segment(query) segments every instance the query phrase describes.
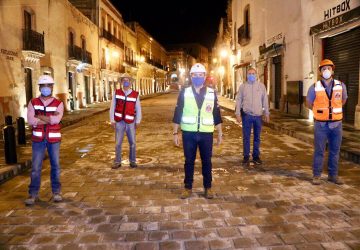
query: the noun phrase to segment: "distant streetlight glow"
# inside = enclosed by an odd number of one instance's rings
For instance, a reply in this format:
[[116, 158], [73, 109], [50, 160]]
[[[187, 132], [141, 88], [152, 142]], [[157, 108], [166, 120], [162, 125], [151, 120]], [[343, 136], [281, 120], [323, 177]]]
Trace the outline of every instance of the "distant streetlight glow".
[[227, 50], [223, 49], [222, 51], [221, 49], [220, 56], [223, 58], [227, 57], [228, 53]]

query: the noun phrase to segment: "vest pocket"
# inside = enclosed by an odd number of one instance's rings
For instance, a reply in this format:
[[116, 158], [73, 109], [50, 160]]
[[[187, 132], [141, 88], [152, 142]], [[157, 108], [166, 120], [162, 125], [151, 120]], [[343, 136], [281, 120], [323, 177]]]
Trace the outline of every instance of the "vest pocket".
[[213, 118], [202, 118], [202, 124], [205, 125], [211, 126], [215, 124], [214, 123]]
[[197, 122], [197, 118], [193, 116], [189, 117], [191, 116], [183, 116], [182, 119], [182, 123], [187, 124], [195, 124]]

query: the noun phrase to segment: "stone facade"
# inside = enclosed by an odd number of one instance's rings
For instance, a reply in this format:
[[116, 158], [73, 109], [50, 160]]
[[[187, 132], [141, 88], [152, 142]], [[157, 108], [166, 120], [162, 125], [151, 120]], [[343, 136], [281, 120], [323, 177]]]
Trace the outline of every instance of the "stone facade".
[[[217, 53], [212, 55], [219, 60], [221, 48], [227, 50], [229, 56], [225, 59], [229, 65], [226, 69], [230, 78], [233, 88], [237, 89], [246, 78], [246, 71], [248, 67], [256, 67], [260, 81], [264, 82], [268, 91], [271, 108], [290, 113], [312, 118], [311, 112], [305, 107], [304, 103], [308, 89], [319, 77], [318, 64], [323, 58], [328, 37], [335, 37], [346, 32], [352, 32], [360, 27], [359, 1], [352, 0], [344, 1], [339, 0], [321, 1], [302, 0], [298, 1], [288, 1], [276, 0], [272, 1], [260, 0], [253, 1], [247, 0], [233, 0], [229, 2], [228, 14], [219, 29], [229, 30], [229, 38], [220, 31], [214, 49]], [[353, 124], [360, 128], [360, 110], [359, 106], [360, 100], [359, 87], [353, 86], [349, 92], [352, 98], [357, 99], [353, 113], [347, 115], [355, 117]], [[292, 91], [300, 92], [298, 100], [293, 101]], [[335, 77], [342, 77], [337, 74], [335, 69]], [[337, 61], [335, 55], [332, 59]], [[356, 84], [359, 85], [359, 77]], [[354, 106], [353, 102], [348, 104]]]

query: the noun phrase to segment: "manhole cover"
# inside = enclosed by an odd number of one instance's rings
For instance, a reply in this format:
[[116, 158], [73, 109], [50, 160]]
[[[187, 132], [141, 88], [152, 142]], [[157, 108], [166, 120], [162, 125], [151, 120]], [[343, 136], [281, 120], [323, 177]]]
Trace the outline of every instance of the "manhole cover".
[[[145, 157], [136, 158], [136, 161], [138, 165], [144, 165], [151, 164], [156, 162], [156, 158], [148, 156], [143, 156]], [[124, 160], [122, 162], [123, 165], [129, 165], [130, 163], [128, 159]]]

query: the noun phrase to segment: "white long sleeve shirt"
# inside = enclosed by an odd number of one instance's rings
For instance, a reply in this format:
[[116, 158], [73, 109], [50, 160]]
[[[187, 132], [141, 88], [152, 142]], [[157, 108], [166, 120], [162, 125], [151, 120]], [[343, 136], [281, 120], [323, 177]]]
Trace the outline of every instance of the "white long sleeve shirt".
[[[142, 118], [142, 114], [140, 100], [139, 96], [138, 96], [136, 101], [135, 108], [136, 115], [135, 116], [135, 122], [136, 124], [140, 124]], [[113, 94], [112, 102], [111, 100], [110, 113], [110, 121], [111, 123], [115, 123], [114, 116], [115, 108], [116, 104], [115, 91]], [[124, 90], [125, 96], [128, 96], [132, 91], [132, 89], [127, 89], [129, 90]]]

